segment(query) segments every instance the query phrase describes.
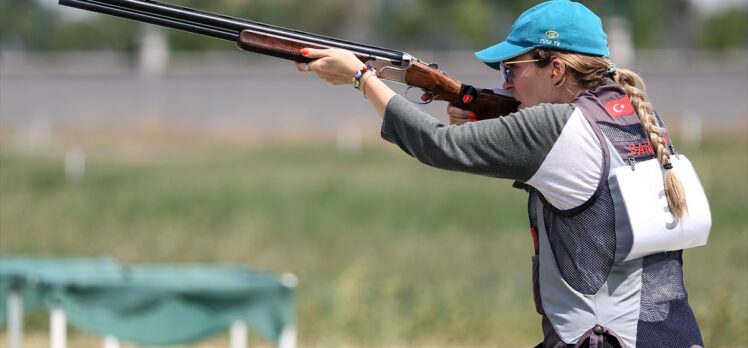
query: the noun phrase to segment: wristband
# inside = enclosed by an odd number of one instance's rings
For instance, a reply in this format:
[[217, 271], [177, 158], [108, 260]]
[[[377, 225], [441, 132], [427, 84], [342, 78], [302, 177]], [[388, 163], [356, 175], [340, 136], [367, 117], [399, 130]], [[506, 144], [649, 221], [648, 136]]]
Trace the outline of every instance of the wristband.
[[363, 93], [363, 95], [367, 100], [368, 98], [368, 96], [366, 94], [366, 89], [367, 83], [370, 78], [374, 76], [376, 76], [376, 70], [372, 69], [371, 74], [367, 75], [363, 80], [361, 83], [361, 85], [360, 89]]

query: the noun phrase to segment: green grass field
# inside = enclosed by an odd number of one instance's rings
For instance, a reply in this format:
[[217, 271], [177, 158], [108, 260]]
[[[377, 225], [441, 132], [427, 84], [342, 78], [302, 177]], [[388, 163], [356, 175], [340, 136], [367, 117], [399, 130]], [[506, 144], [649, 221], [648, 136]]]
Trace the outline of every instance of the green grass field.
[[[539, 319], [532, 306], [530, 274], [531, 239], [527, 228], [526, 196], [506, 181], [435, 170], [416, 162], [391, 145], [375, 139], [366, 140], [361, 154], [339, 154], [331, 142], [307, 140], [261, 142], [202, 139], [200, 134], [99, 130], [75, 133], [87, 156], [86, 177], [80, 182], [66, 180], [63, 169], [64, 134], [43, 148], [27, 149], [15, 134], [4, 132], [0, 144], [0, 252], [5, 255], [84, 256], [110, 255], [125, 263], [178, 263], [242, 264], [279, 272], [292, 272], [301, 279], [296, 294], [300, 347], [528, 347], [540, 341]], [[680, 147], [696, 165], [711, 201], [714, 225], [708, 246], [685, 252], [685, 272], [690, 298], [708, 347], [748, 346], [748, 143], [744, 132], [734, 135], [716, 134], [707, 137], [700, 146]], [[26, 321], [31, 336], [44, 334], [46, 317], [38, 312]], [[74, 331], [71, 346], [100, 346], [99, 342]], [[220, 338], [210, 347], [227, 346]]]

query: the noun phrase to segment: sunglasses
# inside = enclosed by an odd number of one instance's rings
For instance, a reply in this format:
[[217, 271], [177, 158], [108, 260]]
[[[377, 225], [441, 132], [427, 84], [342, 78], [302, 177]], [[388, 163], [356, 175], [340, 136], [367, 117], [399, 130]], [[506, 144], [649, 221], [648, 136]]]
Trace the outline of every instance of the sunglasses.
[[514, 61], [502, 62], [500, 65], [500, 69], [503, 75], [505, 81], [508, 82], [513, 79], [512, 70], [512, 65], [517, 64], [524, 63], [537, 62], [543, 60], [541, 59], [533, 59], [531, 60], [526, 60]]

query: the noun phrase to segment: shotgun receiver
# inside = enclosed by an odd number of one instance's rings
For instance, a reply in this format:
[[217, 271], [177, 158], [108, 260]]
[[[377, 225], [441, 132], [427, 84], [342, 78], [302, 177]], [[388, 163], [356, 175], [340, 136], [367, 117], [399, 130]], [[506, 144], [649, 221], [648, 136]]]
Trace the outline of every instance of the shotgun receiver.
[[477, 88], [460, 82], [438, 69], [437, 64], [428, 64], [404, 52], [346, 41], [339, 39], [198, 10], [149, 0], [59, 0], [59, 4], [67, 6], [153, 24], [232, 41], [244, 50], [298, 62], [309, 62], [310, 60], [299, 53], [301, 48], [339, 48], [351, 51], [363, 62], [371, 64], [377, 68], [377, 75], [382, 79], [404, 84], [412, 88], [419, 88], [424, 92], [417, 102], [424, 104], [436, 100], [446, 101], [462, 109], [473, 111], [479, 119], [495, 118], [516, 111], [519, 104], [508, 91]]

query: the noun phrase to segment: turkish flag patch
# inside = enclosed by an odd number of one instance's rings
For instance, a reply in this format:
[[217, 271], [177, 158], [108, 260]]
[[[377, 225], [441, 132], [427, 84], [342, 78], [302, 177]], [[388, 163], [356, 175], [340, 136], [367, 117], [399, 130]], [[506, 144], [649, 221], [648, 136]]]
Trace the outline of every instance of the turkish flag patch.
[[635, 112], [633, 105], [632, 105], [628, 96], [624, 96], [622, 99], [612, 100], [605, 104], [605, 108], [609, 114], [613, 117], [628, 116], [636, 113]]

